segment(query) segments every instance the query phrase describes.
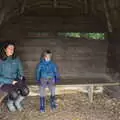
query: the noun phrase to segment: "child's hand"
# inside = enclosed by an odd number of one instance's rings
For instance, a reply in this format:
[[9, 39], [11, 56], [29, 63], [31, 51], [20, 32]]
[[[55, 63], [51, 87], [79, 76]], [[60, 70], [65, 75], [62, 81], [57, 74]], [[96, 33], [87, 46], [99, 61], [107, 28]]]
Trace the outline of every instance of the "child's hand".
[[55, 83], [59, 82], [60, 80], [60, 78], [55, 77]]
[[39, 82], [37, 79], [37, 84], [40, 85], [41, 83], [40, 79]]

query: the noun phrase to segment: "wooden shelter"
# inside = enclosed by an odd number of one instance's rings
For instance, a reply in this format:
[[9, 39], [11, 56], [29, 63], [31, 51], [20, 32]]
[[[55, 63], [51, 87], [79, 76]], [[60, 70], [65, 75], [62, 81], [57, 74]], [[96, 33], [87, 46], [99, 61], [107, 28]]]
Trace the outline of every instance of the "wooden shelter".
[[[0, 40], [2, 41], [10, 39], [15, 40], [18, 47], [18, 53], [23, 61], [24, 66], [25, 70], [25, 74], [27, 77], [30, 84], [35, 83], [35, 68], [39, 60], [42, 50], [48, 48], [52, 50], [54, 54], [54, 58], [58, 64], [60, 69], [61, 75], [63, 79], [63, 85], [65, 80], [72, 78], [74, 83], [74, 79], [81, 80], [85, 79], [94, 78], [98, 79], [107, 76], [111, 77], [113, 81], [120, 79], [120, 56], [119, 58], [120, 50], [119, 46], [120, 44], [120, 1], [118, 0], [0, 0]], [[59, 32], [86, 32], [105, 33], [105, 41], [86, 40], [81, 38], [66, 38], [58, 37], [57, 34]], [[116, 90], [119, 91], [119, 88]]]

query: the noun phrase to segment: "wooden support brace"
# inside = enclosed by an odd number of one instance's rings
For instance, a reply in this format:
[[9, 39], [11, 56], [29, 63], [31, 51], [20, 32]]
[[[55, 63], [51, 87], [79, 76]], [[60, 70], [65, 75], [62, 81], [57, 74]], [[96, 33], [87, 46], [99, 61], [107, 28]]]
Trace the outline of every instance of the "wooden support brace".
[[85, 0], [84, 3], [85, 7], [84, 5], [84, 10], [85, 14], [88, 14], [88, 0]]
[[0, 12], [0, 26], [4, 20], [5, 14], [5, 12], [3, 8]]
[[2, 91], [0, 91], [0, 104], [1, 104], [3, 100], [7, 95], [7, 93]]
[[93, 89], [94, 91], [94, 86], [92, 84], [90, 87], [89, 85], [88, 94], [88, 95], [90, 103], [93, 103], [93, 91], [94, 93]]
[[104, 10], [105, 15], [107, 20], [108, 31], [110, 32], [114, 31], [113, 30], [110, 18], [110, 14], [108, 9], [108, 5], [106, 1], [107, 0], [103, 0]]
[[57, 6], [57, 0], [54, 0], [53, 3], [54, 8], [58, 7]]
[[23, 13], [25, 8], [26, 0], [23, 0], [23, 4], [21, 6], [20, 14], [22, 14]]

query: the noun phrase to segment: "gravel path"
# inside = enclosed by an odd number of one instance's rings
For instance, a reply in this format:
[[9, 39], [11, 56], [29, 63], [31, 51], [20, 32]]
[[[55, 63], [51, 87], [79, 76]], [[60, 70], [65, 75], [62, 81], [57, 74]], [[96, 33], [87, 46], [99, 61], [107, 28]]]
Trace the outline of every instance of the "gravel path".
[[39, 110], [39, 97], [29, 97], [25, 100], [24, 105], [25, 103], [25, 110], [21, 112], [19, 112], [11, 113], [6, 110], [3, 111], [0, 115], [0, 120], [54, 120], [52, 119], [57, 120], [120, 120], [120, 100], [114, 98], [112, 99], [107, 96], [108, 95], [102, 94], [98, 94], [94, 96], [94, 103], [92, 104], [89, 103], [88, 98], [85, 94], [78, 92], [77, 92], [73, 94], [65, 94], [57, 96], [57, 99], [58, 107], [55, 111], [51, 111], [49, 105], [49, 97], [47, 97], [46, 113], [40, 113]]

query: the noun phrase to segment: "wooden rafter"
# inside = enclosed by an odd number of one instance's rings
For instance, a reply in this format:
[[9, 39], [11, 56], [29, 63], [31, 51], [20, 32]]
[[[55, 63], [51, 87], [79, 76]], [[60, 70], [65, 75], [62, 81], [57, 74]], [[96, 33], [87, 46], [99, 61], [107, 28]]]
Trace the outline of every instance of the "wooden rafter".
[[75, 5], [79, 5], [77, 6], [81, 5], [79, 6], [84, 5], [84, 4], [85, 3], [79, 0], [56, 0], [61, 3], [64, 2], [69, 3]]
[[53, 7], [56, 8], [57, 6], [57, 0], [53, 0]]
[[5, 14], [4, 10], [6, 9], [2, 9], [0, 13], [0, 26], [4, 20]]
[[74, 2], [72, 3], [73, 2], [64, 1], [60, 1], [62, 2], [58, 2], [58, 5], [64, 5], [74, 7], [80, 8], [84, 6], [80, 4], [74, 4]]
[[95, 2], [94, 0], [91, 0], [90, 5], [92, 6], [90, 8], [92, 13], [95, 14], [96, 9], [95, 11], [95, 4], [94, 6]]
[[4, 2], [5, 1], [1, 0], [1, 4], [0, 13], [0, 23], [1, 25], [4, 19], [5, 14], [4, 10], [5, 10], [4, 6]]
[[79, 0], [40, 0], [38, 1], [33, 2], [35, 3], [30, 4], [27, 6], [28, 8], [41, 5], [41, 6], [44, 5], [51, 5], [51, 8], [53, 5], [54, 8], [59, 7], [60, 7], [60, 5], [69, 6], [73, 7], [71, 6], [75, 7], [79, 7], [80, 8], [84, 6], [84, 2], [83, 2]]
[[52, 5], [54, 3], [52, 1], [49, 0], [45, 1], [39, 1], [32, 4], [26, 7], [29, 8], [39, 5], [37, 6], [42, 5], [46, 5], [44, 4], [48, 5], [48, 4]]
[[88, 13], [88, 0], [84, 0], [84, 12], [87, 13]]
[[76, 0], [78, 3], [83, 4], [84, 4], [84, 1], [82, 0]]
[[107, 1], [105, 0], [103, 0], [104, 10], [105, 15], [106, 17], [108, 29], [109, 32], [112, 32], [113, 30], [111, 21], [110, 16], [108, 5]]
[[16, 2], [18, 6], [19, 13], [21, 14], [25, 11], [24, 10], [26, 4], [26, 0], [16, 0]]
[[21, 6], [20, 13], [21, 15], [23, 13], [25, 8], [26, 2], [26, 0], [23, 0], [23, 2]]

